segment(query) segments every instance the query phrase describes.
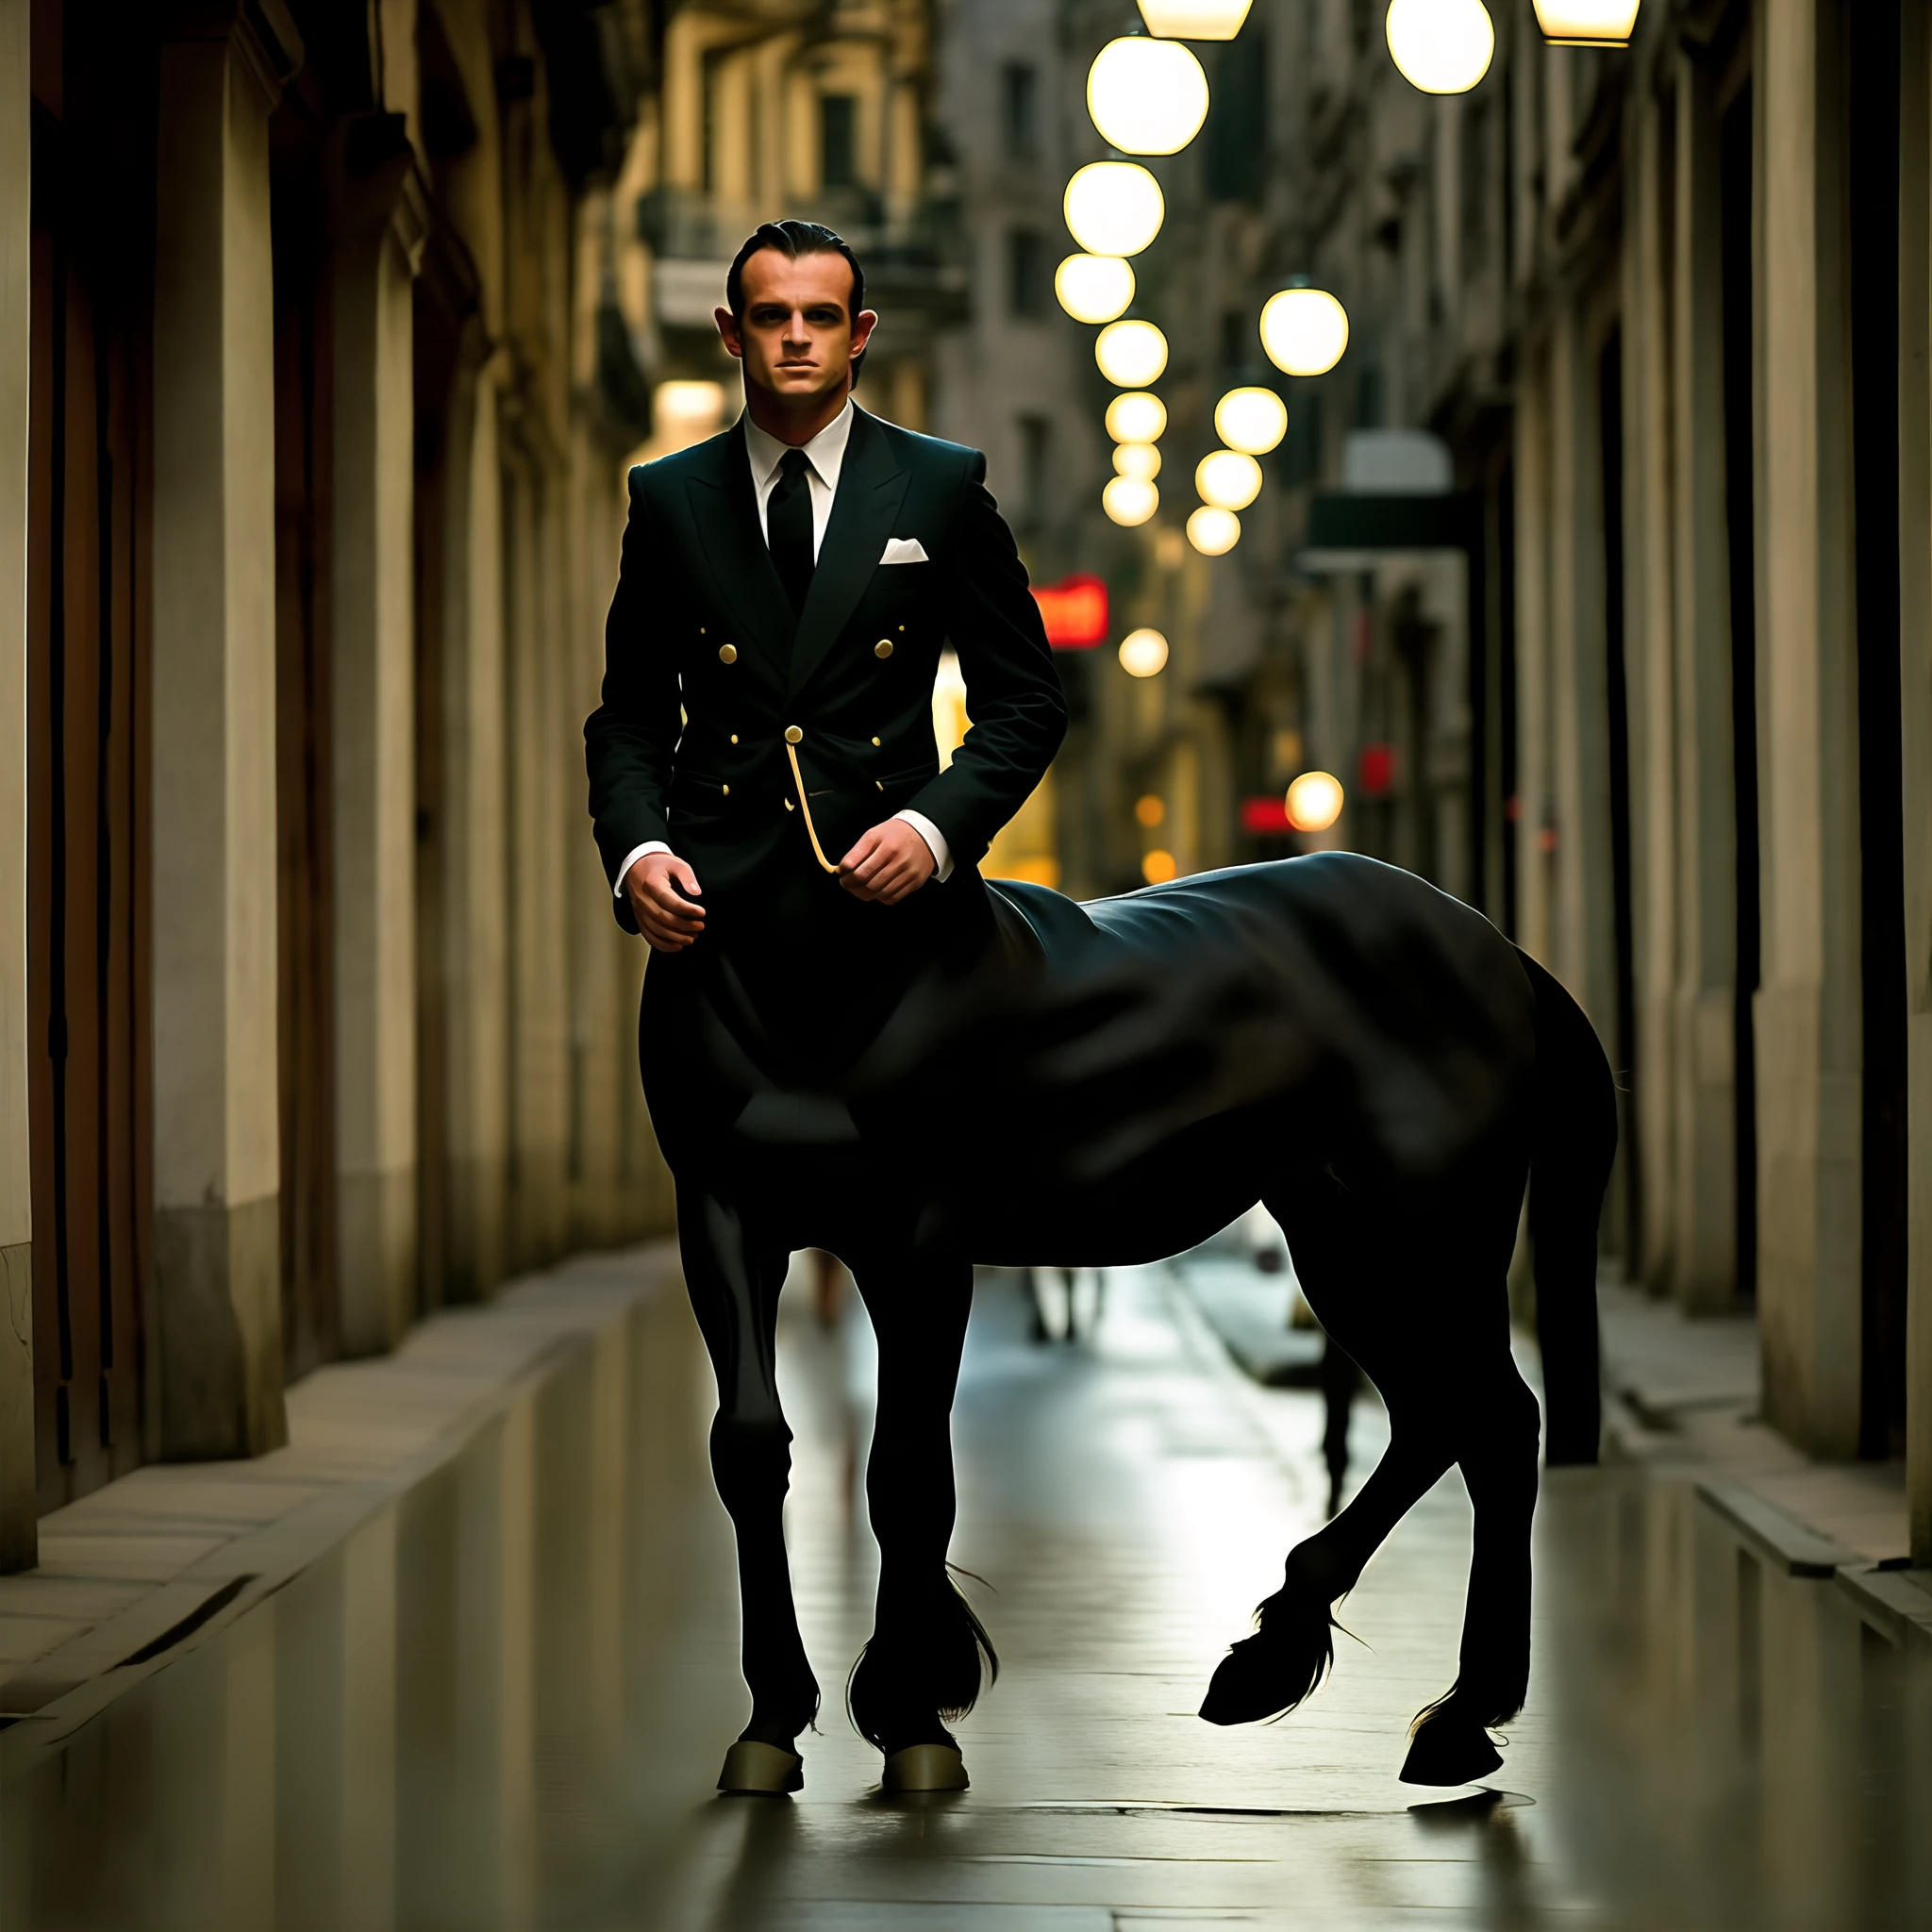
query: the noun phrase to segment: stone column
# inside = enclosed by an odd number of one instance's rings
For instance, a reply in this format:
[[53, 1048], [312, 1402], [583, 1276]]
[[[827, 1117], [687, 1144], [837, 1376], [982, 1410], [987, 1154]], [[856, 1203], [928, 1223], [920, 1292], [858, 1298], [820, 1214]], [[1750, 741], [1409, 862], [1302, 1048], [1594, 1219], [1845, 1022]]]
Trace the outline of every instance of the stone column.
[[1671, 369], [1674, 664], [1676, 970], [1672, 1033], [1674, 1160], [1672, 1285], [1679, 1305], [1691, 1313], [1728, 1307], [1737, 1292], [1735, 1060], [1737, 869], [1728, 541], [1726, 526], [1719, 128], [1706, 67], [1680, 56], [1675, 89], [1677, 120]]
[[334, 218], [334, 434], [332, 703], [338, 1264], [341, 1346], [347, 1356], [380, 1353], [394, 1345], [415, 1313], [417, 1232], [417, 1097], [415, 944], [412, 280], [426, 230], [426, 203], [401, 114], [364, 116], [345, 128]]
[[1554, 967], [1551, 859], [1545, 836], [1555, 837], [1555, 807], [1548, 741], [1550, 592], [1549, 588], [1550, 467], [1548, 405], [1549, 361], [1546, 344], [1525, 354], [1519, 391], [1515, 461], [1518, 689], [1518, 869], [1517, 941], [1541, 961]]
[[1850, 538], [1850, 405], [1842, 208], [1844, 152], [1839, 20], [1833, 0], [1772, 0], [1763, 12], [1759, 169], [1765, 191], [1760, 257], [1763, 363], [1758, 389], [1759, 716], [1763, 973], [1757, 1002], [1759, 1306], [1767, 1419], [1813, 1455], [1850, 1457], [1857, 1452], [1861, 1351], [1861, 1016], [1857, 711]]
[[160, 1454], [169, 1457], [230, 1457], [262, 1452], [287, 1439], [281, 1394], [277, 1026], [274, 389], [268, 123], [280, 84], [301, 58], [301, 42], [279, 0], [225, 0], [175, 15], [161, 57], [155, 191], [158, 214], [154, 329], [152, 823], [155, 1258], [154, 1326]]
[[1932, 22], [1923, 8], [1902, 9], [1900, 419], [1901, 649], [1908, 1083], [1907, 1145], [1912, 1153], [1908, 1172], [1907, 1433], [1908, 1499], [1912, 1561], [1932, 1567]]
[[26, 1063], [25, 796], [25, 614], [30, 290], [30, 0], [0, 0], [0, 1572], [32, 1568], [37, 1560], [29, 1150]]

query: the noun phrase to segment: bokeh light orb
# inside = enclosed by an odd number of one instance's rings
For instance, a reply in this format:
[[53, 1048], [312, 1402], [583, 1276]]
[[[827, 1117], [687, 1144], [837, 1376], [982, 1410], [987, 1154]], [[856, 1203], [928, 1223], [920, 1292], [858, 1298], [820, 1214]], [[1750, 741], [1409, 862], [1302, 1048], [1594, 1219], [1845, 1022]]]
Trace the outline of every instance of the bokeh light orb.
[[1201, 63], [1189, 49], [1174, 41], [1139, 36], [1115, 39], [1103, 48], [1089, 70], [1086, 102], [1095, 127], [1112, 147], [1129, 154], [1172, 155], [1186, 146], [1201, 129], [1208, 108], [1208, 84]]
[[1216, 432], [1229, 448], [1254, 457], [1270, 453], [1281, 443], [1288, 425], [1288, 409], [1280, 397], [1272, 390], [1254, 386], [1235, 389], [1224, 394], [1215, 408], [1214, 422]]
[[1300, 774], [1287, 789], [1285, 807], [1291, 824], [1300, 831], [1324, 831], [1332, 826], [1340, 817], [1344, 802], [1343, 788], [1338, 779], [1324, 771], [1312, 771]]
[[1539, 26], [1549, 44], [1618, 48], [1628, 45], [1639, 8], [1639, 0], [1534, 0]]
[[1418, 91], [1437, 94], [1462, 93], [1474, 87], [1488, 71], [1494, 52], [1494, 26], [1481, 0], [1391, 0], [1385, 21], [1386, 39], [1396, 68]]
[[1144, 855], [1141, 863], [1142, 877], [1151, 885], [1159, 885], [1171, 882], [1178, 875], [1178, 865], [1173, 854], [1165, 849], [1157, 848]]
[[1117, 257], [1081, 254], [1069, 255], [1059, 265], [1055, 277], [1055, 293], [1062, 308], [1075, 321], [1096, 325], [1110, 322], [1124, 312], [1134, 298], [1135, 279], [1131, 264]]
[[1167, 367], [1168, 346], [1164, 333], [1153, 323], [1141, 320], [1121, 320], [1108, 325], [1095, 341], [1095, 359], [1104, 376], [1123, 389], [1140, 388], [1158, 378]]
[[1212, 506], [1204, 506], [1191, 513], [1186, 525], [1188, 540], [1196, 551], [1209, 557], [1223, 556], [1233, 549], [1241, 538], [1240, 519], [1231, 510]]
[[1133, 527], [1146, 523], [1158, 510], [1159, 499], [1158, 488], [1152, 481], [1136, 479], [1117, 475], [1108, 481], [1101, 494], [1104, 512], [1118, 525]]
[[1329, 292], [1306, 287], [1278, 291], [1263, 308], [1259, 325], [1262, 346], [1274, 365], [1292, 376], [1321, 375], [1336, 365], [1346, 348], [1349, 331], [1346, 312], [1340, 301]]
[[1134, 808], [1135, 819], [1142, 827], [1150, 829], [1157, 828], [1165, 821], [1166, 809], [1164, 802], [1158, 795], [1150, 793], [1137, 799]]
[[1146, 392], [1131, 392], [1115, 395], [1108, 405], [1105, 419], [1107, 432], [1119, 443], [1156, 442], [1167, 427], [1167, 409], [1159, 397]]
[[1209, 454], [1196, 466], [1195, 478], [1197, 491], [1205, 504], [1232, 512], [1246, 508], [1259, 494], [1263, 479], [1259, 464], [1251, 456], [1225, 448]]
[[1169, 643], [1162, 633], [1149, 626], [1134, 629], [1122, 640], [1118, 653], [1121, 665], [1130, 675], [1138, 678], [1150, 678], [1164, 669], [1169, 658]]
[[1141, 17], [1151, 34], [1165, 38], [1207, 41], [1230, 41], [1238, 34], [1249, 12], [1251, 0], [1138, 0]]
[[1084, 165], [1070, 179], [1062, 201], [1067, 228], [1084, 250], [1097, 256], [1128, 257], [1141, 252], [1158, 234], [1164, 216], [1164, 202], [1158, 183], [1148, 170], [1135, 162], [1103, 161]]
[[1117, 475], [1137, 481], [1151, 482], [1158, 475], [1161, 466], [1160, 451], [1154, 444], [1142, 442], [1118, 444], [1113, 453], [1113, 465]]

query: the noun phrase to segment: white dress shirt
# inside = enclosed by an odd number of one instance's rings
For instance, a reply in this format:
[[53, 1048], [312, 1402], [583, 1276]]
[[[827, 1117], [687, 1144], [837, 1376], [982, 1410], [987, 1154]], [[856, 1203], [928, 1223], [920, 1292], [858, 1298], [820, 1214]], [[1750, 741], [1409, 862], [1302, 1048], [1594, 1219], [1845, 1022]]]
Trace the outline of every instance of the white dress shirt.
[[[849, 397], [840, 413], [802, 447], [808, 460], [807, 478], [812, 515], [813, 556], [816, 562], [829, 521], [852, 425], [855, 408]], [[788, 445], [755, 425], [748, 411], [741, 418], [755, 491], [761, 532], [769, 547], [769, 504]], [[948, 843], [939, 827], [924, 815], [907, 808], [893, 815], [913, 826], [933, 854], [938, 880], [944, 883], [954, 869]], [[623, 897], [625, 878], [638, 859], [652, 853], [671, 850], [664, 841], [644, 841], [627, 854], [619, 871], [613, 895]]]

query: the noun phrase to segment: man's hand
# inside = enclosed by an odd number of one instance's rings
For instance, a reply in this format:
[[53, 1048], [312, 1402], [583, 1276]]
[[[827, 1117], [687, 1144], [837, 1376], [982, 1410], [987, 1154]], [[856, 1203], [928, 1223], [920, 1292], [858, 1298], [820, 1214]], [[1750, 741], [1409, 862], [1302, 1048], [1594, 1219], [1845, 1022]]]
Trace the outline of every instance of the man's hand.
[[937, 868], [932, 852], [917, 829], [905, 820], [894, 818], [867, 830], [840, 862], [841, 886], [858, 898], [887, 905], [897, 904], [925, 883]]
[[693, 902], [702, 890], [690, 865], [669, 852], [653, 852], [636, 860], [625, 875], [624, 886], [641, 932], [655, 951], [675, 952], [688, 948], [703, 931], [704, 908]]

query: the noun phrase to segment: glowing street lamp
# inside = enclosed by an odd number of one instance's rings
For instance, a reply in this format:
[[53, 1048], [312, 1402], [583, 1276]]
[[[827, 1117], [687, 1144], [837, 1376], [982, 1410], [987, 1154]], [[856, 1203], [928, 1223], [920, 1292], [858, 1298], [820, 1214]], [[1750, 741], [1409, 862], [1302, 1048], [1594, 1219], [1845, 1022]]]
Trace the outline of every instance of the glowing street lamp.
[[1132, 528], [1145, 523], [1158, 511], [1159, 498], [1157, 486], [1151, 481], [1117, 475], [1107, 483], [1102, 492], [1102, 507], [1108, 518], [1117, 525]]
[[1113, 451], [1113, 464], [1117, 475], [1134, 481], [1151, 482], [1158, 475], [1161, 466], [1160, 453], [1155, 445], [1143, 441], [1120, 444]]
[[1139, 0], [1140, 11], [1150, 34], [1168, 39], [1208, 41], [1230, 41], [1238, 34], [1249, 11], [1251, 0]]
[[1090, 324], [1106, 324], [1123, 314], [1132, 302], [1135, 291], [1135, 275], [1129, 263], [1120, 258], [1081, 253], [1066, 257], [1056, 273], [1055, 292], [1063, 309], [1075, 321]]
[[1305, 287], [1293, 287], [1277, 291], [1263, 308], [1258, 327], [1263, 347], [1274, 364], [1291, 375], [1310, 376], [1324, 374], [1340, 360], [1348, 341], [1348, 319], [1341, 301], [1327, 291]]
[[1201, 460], [1195, 472], [1196, 491], [1207, 505], [1232, 512], [1247, 508], [1258, 495], [1264, 479], [1258, 463], [1249, 455], [1224, 449], [1211, 453]]
[[1157, 178], [1138, 162], [1102, 161], [1082, 166], [1070, 179], [1062, 201], [1067, 228], [1083, 248], [1092, 255], [1126, 257], [1140, 253], [1157, 237], [1164, 218], [1164, 200]]
[[1094, 59], [1088, 75], [1087, 99], [1091, 117], [1101, 135], [1114, 148], [1132, 154], [1171, 155], [1185, 147], [1200, 130], [1208, 110], [1208, 85], [1198, 58], [1175, 41], [1135, 36], [1112, 40]]
[[1547, 43], [1557, 45], [1617, 48], [1628, 46], [1641, 0], [1534, 0], [1539, 24]]
[[1396, 68], [1417, 90], [1438, 95], [1466, 92], [1481, 79], [1490, 67], [1494, 48], [1494, 27], [1481, 0], [1391, 0], [1384, 24], [1388, 44]]
[[1213, 422], [1218, 435], [1229, 448], [1252, 456], [1265, 455], [1279, 445], [1285, 434], [1289, 418], [1285, 403], [1271, 390], [1257, 386], [1239, 388], [1224, 394], [1216, 407]]
[[1191, 513], [1186, 525], [1188, 540], [1196, 550], [1205, 556], [1216, 557], [1227, 554], [1241, 539], [1240, 519], [1231, 511], [1216, 506], [1204, 506]]
[[1124, 669], [1136, 678], [1147, 678], [1158, 675], [1166, 665], [1169, 656], [1168, 641], [1160, 632], [1149, 626], [1131, 631], [1121, 642], [1118, 655]]
[[1107, 431], [1118, 443], [1156, 442], [1167, 427], [1167, 411], [1160, 398], [1149, 392], [1116, 394], [1108, 406], [1105, 421]]
[[1339, 780], [1325, 771], [1311, 771], [1301, 774], [1289, 787], [1284, 803], [1291, 827], [1305, 831], [1324, 831], [1333, 825], [1341, 814], [1344, 800], [1343, 789]]
[[1095, 342], [1095, 359], [1104, 376], [1123, 389], [1138, 389], [1158, 378], [1167, 365], [1168, 348], [1165, 336], [1155, 324], [1138, 319], [1114, 322], [1101, 331]]

